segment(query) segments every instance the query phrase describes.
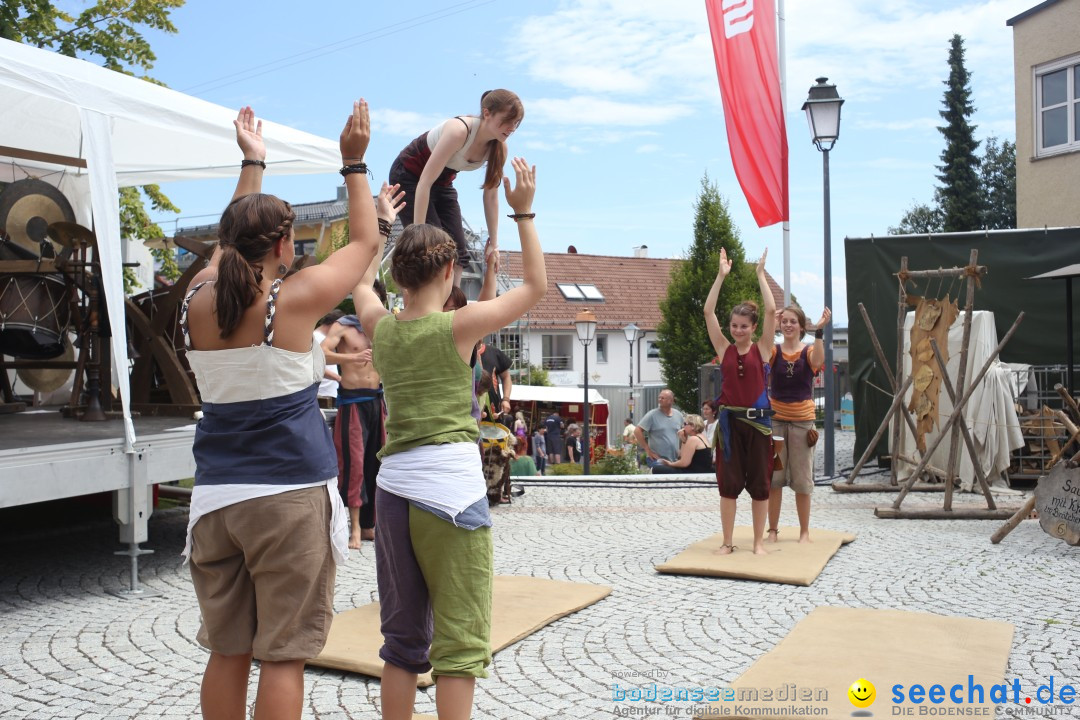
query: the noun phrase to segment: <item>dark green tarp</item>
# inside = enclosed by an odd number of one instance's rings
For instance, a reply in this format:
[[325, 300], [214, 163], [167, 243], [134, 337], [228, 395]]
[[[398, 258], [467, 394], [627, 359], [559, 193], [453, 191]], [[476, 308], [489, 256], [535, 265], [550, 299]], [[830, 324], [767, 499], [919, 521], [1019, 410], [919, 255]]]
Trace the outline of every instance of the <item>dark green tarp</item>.
[[[989, 269], [975, 293], [975, 309], [994, 312], [999, 341], [1022, 310], [1026, 317], [999, 357], [1003, 361], [1039, 365], [1064, 365], [1066, 356], [1065, 280], [1028, 280], [1024, 279], [1080, 262], [1080, 228], [1058, 228], [1041, 230], [1013, 230], [925, 235], [905, 235], [845, 239], [850, 367], [855, 418], [856, 442], [853, 461], [861, 457], [892, 403], [887, 377], [879, 364], [857, 304], [863, 303], [891, 367], [895, 368], [897, 345], [898, 293], [897, 274], [902, 256], [908, 257], [908, 268], [912, 271], [967, 266], [971, 249], [978, 249], [978, 263]], [[965, 289], [960, 282], [934, 280], [909, 281], [908, 294], [942, 297], [949, 290], [963, 310]], [[1074, 307], [1074, 339], [1080, 342], [1080, 313]], [[877, 446], [876, 456], [888, 454], [887, 434]], [[1073, 279], [1074, 303], [1080, 298], [1080, 279]]]

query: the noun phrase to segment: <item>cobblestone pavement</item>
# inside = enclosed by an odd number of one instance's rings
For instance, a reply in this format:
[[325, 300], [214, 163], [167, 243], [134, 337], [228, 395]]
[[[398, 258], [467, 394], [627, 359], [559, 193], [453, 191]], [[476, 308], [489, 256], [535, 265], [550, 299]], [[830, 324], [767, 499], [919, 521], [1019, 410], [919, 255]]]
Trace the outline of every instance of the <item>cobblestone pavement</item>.
[[[999, 546], [988, 541], [1002, 521], [876, 520], [873, 507], [892, 503], [892, 494], [839, 494], [820, 486], [814, 496], [813, 525], [858, 533], [857, 541], [841, 550], [811, 587], [656, 574], [652, 566], [720, 528], [716, 489], [582, 488], [532, 487], [512, 505], [495, 509], [496, 572], [610, 585], [615, 591], [602, 602], [548, 626], [496, 655], [489, 679], [478, 682], [475, 718], [596, 718], [613, 716], [612, 683], [685, 687], [724, 686], [775, 645], [806, 614], [819, 605], [904, 609], [1013, 622], [1017, 627], [1006, 675], [1033, 689], [1055, 675], [1059, 684], [1080, 682], [1077, 550], [1045, 535], [1034, 521], [1024, 522]], [[207, 654], [195, 641], [199, 614], [188, 574], [180, 561], [187, 511], [180, 509], [154, 514], [148, 546], [156, 552], [141, 559], [141, 582], [161, 596], [127, 601], [106, 592], [127, 585], [128, 559], [116, 556], [116, 530], [107, 522], [0, 537], [0, 716], [4, 720], [160, 718], [197, 718], [200, 677]], [[331, 720], [378, 718], [379, 683], [354, 675], [309, 668], [304, 717]], [[367, 543], [338, 574], [336, 610], [343, 611], [375, 599], [373, 545]], [[904, 507], [940, 506], [941, 494], [911, 494]], [[839, 435], [838, 468], [850, 467], [851, 435]], [[418, 693], [417, 711], [434, 714], [434, 689]], [[1000, 494], [1000, 505], [1019, 506], [1023, 496]], [[786, 501], [783, 523], [794, 524], [794, 502]], [[739, 524], [749, 524], [748, 501], [740, 501]], [[982, 496], [962, 495], [957, 504], [980, 504]]]

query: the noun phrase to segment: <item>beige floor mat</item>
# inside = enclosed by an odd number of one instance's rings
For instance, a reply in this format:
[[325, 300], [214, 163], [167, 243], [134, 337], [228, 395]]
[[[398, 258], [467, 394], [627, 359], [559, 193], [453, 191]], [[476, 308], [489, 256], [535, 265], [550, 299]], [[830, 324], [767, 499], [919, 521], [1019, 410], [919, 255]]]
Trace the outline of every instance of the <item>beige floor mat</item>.
[[810, 534], [813, 543], [798, 544], [799, 531], [797, 527], [780, 527], [779, 542], [766, 544], [768, 556], [754, 556], [753, 551], [753, 535], [751, 526], [736, 526], [732, 539], [736, 549], [731, 555], [717, 555], [713, 552], [723, 544], [722, 534], [715, 535], [693, 544], [666, 562], [656, 565], [656, 570], [662, 573], [750, 579], [759, 581], [808, 586], [815, 580], [840, 547], [855, 540], [855, 534], [812, 528]]
[[[522, 576], [495, 576], [493, 585], [492, 630], [491, 644], [494, 653], [520, 640], [554, 621], [594, 604], [611, 593], [611, 587]], [[325, 647], [318, 657], [308, 661], [309, 665], [358, 673], [381, 678], [383, 662], [378, 654], [383, 642], [380, 630], [379, 603], [372, 603], [336, 615]], [[419, 676], [418, 686], [423, 687], [434, 684], [429, 673]]]
[[[736, 695], [734, 699], [702, 705], [695, 718], [769, 718], [775, 720], [794, 720], [809, 717], [847, 718], [854, 717], [931, 717], [924, 713], [931, 708], [937, 717], [969, 716], [978, 707], [982, 717], [995, 718], [990, 687], [1003, 682], [1015, 628], [1009, 623], [894, 610], [818, 607], [798, 623], [789, 634], [730, 685]], [[876, 698], [867, 708], [856, 708], [848, 697], [849, 686], [863, 678], [875, 686]], [[907, 690], [917, 683], [927, 691], [937, 684], [944, 688], [943, 703], [933, 703], [923, 697], [921, 704], [910, 703]], [[984, 689], [983, 703], [967, 704], [969, 675]], [[949, 691], [955, 685], [961, 685], [961, 705], [950, 700]], [[904, 702], [895, 704], [893, 687], [902, 684]], [[808, 692], [810, 699], [801, 699]]]

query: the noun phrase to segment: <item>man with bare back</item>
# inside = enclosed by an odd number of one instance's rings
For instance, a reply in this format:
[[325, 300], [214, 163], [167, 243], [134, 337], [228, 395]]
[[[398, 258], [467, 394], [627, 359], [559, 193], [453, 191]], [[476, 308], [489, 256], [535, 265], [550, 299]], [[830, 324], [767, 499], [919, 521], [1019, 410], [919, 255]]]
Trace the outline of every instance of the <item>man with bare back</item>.
[[376, 480], [380, 464], [376, 455], [385, 443], [385, 410], [379, 376], [372, 363], [371, 343], [356, 315], [345, 315], [335, 323], [322, 344], [327, 363], [336, 363], [339, 367], [340, 380], [337, 399], [338, 412], [334, 427], [333, 437], [337, 452], [339, 472], [338, 481], [342, 500], [349, 510], [351, 531], [349, 547], [359, 549], [362, 540], [374, 540]]

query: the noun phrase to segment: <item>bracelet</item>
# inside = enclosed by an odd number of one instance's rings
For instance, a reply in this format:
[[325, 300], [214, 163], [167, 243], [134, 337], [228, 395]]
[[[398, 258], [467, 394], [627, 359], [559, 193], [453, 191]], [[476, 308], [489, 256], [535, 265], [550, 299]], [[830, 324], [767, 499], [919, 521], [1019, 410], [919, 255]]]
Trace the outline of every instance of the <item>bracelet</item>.
[[508, 214], [507, 217], [514, 220], [515, 222], [519, 221], [523, 219], [531, 219], [535, 218], [536, 214], [534, 213], [520, 213]]
[[241, 163], [241, 168], [252, 166], [257, 166], [265, 170], [266, 168], [266, 164], [263, 160], [247, 159], [243, 159]]
[[814, 335], [815, 339], [823, 339], [824, 335], [824, 331], [822, 328], [818, 328], [817, 330], [816, 328]]
[[339, 170], [340, 174], [344, 177], [350, 174], [359, 173], [368, 174], [369, 172], [367, 165], [362, 162], [354, 164], [346, 164]]
[[391, 222], [385, 219], [381, 218], [377, 218], [379, 233], [388, 239], [390, 237], [392, 230], [392, 226]]

